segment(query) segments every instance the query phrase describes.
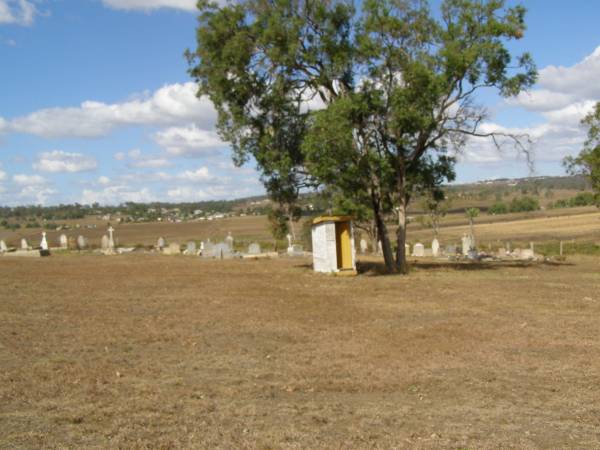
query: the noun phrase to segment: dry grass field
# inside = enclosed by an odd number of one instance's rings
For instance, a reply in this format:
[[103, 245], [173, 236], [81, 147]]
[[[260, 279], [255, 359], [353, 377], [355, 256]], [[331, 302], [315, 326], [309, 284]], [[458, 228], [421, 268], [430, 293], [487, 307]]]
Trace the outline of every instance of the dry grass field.
[[377, 275], [377, 262], [363, 262], [361, 277], [341, 278], [312, 274], [308, 259], [286, 259], [259, 261], [206, 261], [182, 256], [132, 255], [109, 257], [90, 255], [58, 255], [44, 259], [0, 258], [0, 448], [211, 448], [234, 449], [325, 448], [600, 448], [600, 326], [600, 259], [577, 257], [560, 264], [520, 264], [418, 263], [409, 277]]
[[[476, 235], [480, 243], [503, 241], [541, 242], [576, 239], [591, 242], [600, 242], [600, 213], [595, 207], [583, 207], [494, 216], [483, 214], [476, 219]], [[175, 241], [183, 245], [188, 240], [205, 240], [209, 238], [214, 242], [222, 241], [230, 230], [236, 240], [245, 244], [254, 241], [270, 244], [274, 242], [269, 230], [269, 225], [266, 216], [246, 216], [207, 221], [176, 223], [164, 223], [158, 222], [115, 225], [115, 237], [120, 245], [128, 246], [143, 245], [148, 246], [156, 244], [158, 237], [163, 236], [168, 242]], [[63, 233], [75, 239], [80, 233], [89, 239], [91, 244], [98, 247], [103, 234], [106, 234], [107, 225], [105, 221], [95, 220], [90, 218], [80, 222], [84, 224], [94, 224], [98, 227], [94, 229], [85, 228], [48, 232], [48, 240], [51, 246], [58, 246], [58, 236]], [[468, 231], [467, 220], [463, 214], [450, 214], [442, 220], [440, 239], [443, 244], [458, 243], [463, 233]], [[25, 236], [34, 246], [40, 243], [41, 229], [22, 229], [17, 231], [0, 230], [0, 239], [6, 240], [9, 245], [18, 246], [21, 238]], [[433, 237], [432, 229], [427, 229], [415, 221], [409, 225], [408, 238], [410, 242], [430, 242]], [[390, 224], [390, 232], [395, 234], [395, 226]], [[72, 226], [78, 221], [69, 221]], [[302, 229], [300, 223], [296, 229]]]

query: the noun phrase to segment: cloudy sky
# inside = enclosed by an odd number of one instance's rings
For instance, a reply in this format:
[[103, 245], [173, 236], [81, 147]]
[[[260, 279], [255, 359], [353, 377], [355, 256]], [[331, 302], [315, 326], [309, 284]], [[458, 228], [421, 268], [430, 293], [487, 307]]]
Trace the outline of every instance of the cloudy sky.
[[[263, 193], [254, 167], [233, 168], [228, 148], [214, 132], [215, 113], [209, 101], [196, 99], [195, 88], [187, 75], [183, 50], [194, 47], [195, 0], [0, 0], [0, 201], [0, 205], [67, 203], [71, 202], [112, 204], [127, 201], [189, 201], [231, 198]], [[529, 93], [508, 101], [487, 94], [481, 98], [491, 113], [486, 128], [528, 132], [535, 140], [536, 175], [563, 174], [560, 159], [579, 150], [584, 134], [578, 122], [600, 96], [600, 35], [597, 30], [600, 2], [584, 0], [525, 0], [529, 29], [524, 39], [510, 46], [516, 52], [531, 51], [541, 71], [538, 85]], [[459, 181], [528, 175], [527, 164], [509, 149], [501, 154], [484, 142], [471, 144], [457, 168]]]

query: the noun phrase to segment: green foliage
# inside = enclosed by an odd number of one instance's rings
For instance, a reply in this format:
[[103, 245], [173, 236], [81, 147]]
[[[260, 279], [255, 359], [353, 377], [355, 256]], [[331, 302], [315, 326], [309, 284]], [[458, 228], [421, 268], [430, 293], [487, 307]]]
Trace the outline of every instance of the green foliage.
[[536, 198], [525, 196], [519, 198], [515, 198], [510, 202], [509, 209], [510, 213], [522, 212], [526, 212], [535, 211], [540, 209], [539, 201]]
[[560, 199], [549, 205], [549, 207], [554, 209], [563, 208], [567, 208], [585, 206], [591, 206], [596, 205], [596, 197], [594, 193], [590, 192], [579, 192], [576, 196], [569, 199]]
[[[294, 206], [303, 187], [325, 187], [351, 199], [347, 209], [369, 208], [383, 244], [387, 269], [394, 267], [384, 217], [396, 208], [399, 217], [397, 267], [406, 270], [404, 252], [407, 207], [414, 193], [435, 190], [443, 183], [454, 179], [454, 159], [448, 151], [463, 148], [469, 136], [493, 136], [477, 130], [486, 112], [474, 102], [478, 90], [493, 88], [503, 96], [514, 96], [535, 82], [537, 72], [529, 54], [513, 57], [505, 42], [523, 37], [525, 9], [520, 6], [506, 7], [503, 0], [443, 0], [437, 12], [432, 12], [425, 1], [365, 0], [356, 4], [341, 0], [306, 2], [242, 0], [219, 7], [217, 3], [201, 0], [196, 50], [187, 54], [191, 65], [190, 74], [199, 82], [199, 95], [209, 95], [218, 113], [218, 134], [230, 143], [237, 165], [254, 158], [270, 196], [284, 209]], [[495, 134], [495, 143], [505, 137], [520, 145], [519, 137]], [[308, 101], [321, 103], [319, 108], [308, 109]]]
[[594, 110], [587, 115], [582, 121], [582, 124], [587, 127], [588, 131], [587, 138], [581, 151], [577, 157], [568, 157], [564, 159], [564, 163], [569, 173], [577, 173], [585, 175], [590, 181], [594, 192], [596, 206], [600, 208], [600, 101], [595, 106]]
[[496, 215], [505, 214], [509, 212], [509, 207], [503, 202], [496, 202], [488, 209], [488, 213], [492, 215]]
[[465, 211], [465, 213], [468, 219], [471, 221], [475, 218], [479, 216], [480, 210], [481, 209], [477, 208], [471, 207], [472, 208], [467, 208]]

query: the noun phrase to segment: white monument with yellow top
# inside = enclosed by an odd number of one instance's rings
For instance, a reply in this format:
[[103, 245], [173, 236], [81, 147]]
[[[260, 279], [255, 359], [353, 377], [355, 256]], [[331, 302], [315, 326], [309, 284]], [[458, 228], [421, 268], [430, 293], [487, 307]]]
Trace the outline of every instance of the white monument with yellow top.
[[356, 275], [355, 251], [352, 219], [348, 216], [321, 216], [314, 219], [312, 225], [312, 241], [313, 267], [316, 272], [332, 273], [340, 275]]

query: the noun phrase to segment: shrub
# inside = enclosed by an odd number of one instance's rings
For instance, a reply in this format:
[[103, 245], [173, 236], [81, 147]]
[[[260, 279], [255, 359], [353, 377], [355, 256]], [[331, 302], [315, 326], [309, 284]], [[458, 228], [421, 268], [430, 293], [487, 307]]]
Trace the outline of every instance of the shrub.
[[512, 212], [526, 212], [538, 210], [540, 209], [539, 201], [533, 197], [524, 196], [520, 198], [515, 198], [511, 201], [509, 210]]
[[496, 202], [488, 209], [488, 213], [493, 215], [504, 214], [508, 213], [509, 209], [507, 205], [503, 202]]

